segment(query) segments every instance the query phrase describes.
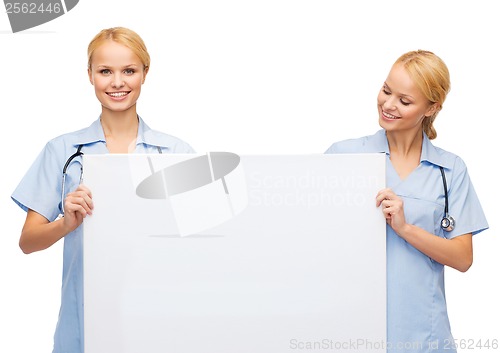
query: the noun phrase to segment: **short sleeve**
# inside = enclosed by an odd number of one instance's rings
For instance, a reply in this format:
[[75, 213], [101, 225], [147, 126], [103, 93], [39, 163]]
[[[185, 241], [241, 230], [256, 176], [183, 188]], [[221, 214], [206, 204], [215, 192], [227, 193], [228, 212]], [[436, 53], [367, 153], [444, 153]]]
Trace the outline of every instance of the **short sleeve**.
[[461, 158], [457, 157], [451, 173], [446, 177], [450, 179], [448, 200], [449, 204], [449, 214], [455, 221], [455, 228], [446, 235], [450, 239], [457, 236], [469, 233], [476, 234], [484, 230], [488, 229], [489, 226], [481, 205], [470, 178], [465, 164]]
[[23, 210], [27, 211], [30, 209], [44, 216], [47, 220], [52, 221], [57, 217], [60, 212], [60, 195], [61, 189], [62, 171], [59, 171], [59, 166], [57, 160], [56, 148], [52, 142], [49, 142], [44, 148], [35, 160], [14, 191], [11, 196], [14, 202], [18, 204]]

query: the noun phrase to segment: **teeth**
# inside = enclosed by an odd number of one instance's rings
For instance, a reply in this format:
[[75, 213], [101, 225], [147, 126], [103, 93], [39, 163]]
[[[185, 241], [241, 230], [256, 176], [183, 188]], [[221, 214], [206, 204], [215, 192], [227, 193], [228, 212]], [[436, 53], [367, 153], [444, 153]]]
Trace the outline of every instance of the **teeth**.
[[397, 119], [399, 118], [395, 116], [385, 112], [384, 113], [383, 112], [384, 116], [390, 119]]
[[115, 93], [109, 93], [110, 96], [115, 97], [122, 97], [126, 95], [127, 94], [129, 93], [125, 92], [117, 92]]

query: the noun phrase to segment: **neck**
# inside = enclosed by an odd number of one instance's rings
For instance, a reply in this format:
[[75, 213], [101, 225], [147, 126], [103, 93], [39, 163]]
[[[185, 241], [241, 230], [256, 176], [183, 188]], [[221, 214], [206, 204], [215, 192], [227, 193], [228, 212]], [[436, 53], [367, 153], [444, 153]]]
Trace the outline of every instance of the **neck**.
[[107, 111], [103, 110], [100, 120], [106, 137], [110, 136], [119, 137], [124, 137], [133, 135], [134, 137], [137, 135], [138, 125], [138, 119], [136, 111], [117, 112]]
[[105, 113], [101, 114], [101, 124], [104, 132], [107, 148], [110, 153], [130, 153], [134, 152], [138, 130], [139, 123], [137, 115], [135, 112], [109, 112]]
[[396, 155], [403, 157], [407, 157], [417, 155], [420, 157], [421, 152], [423, 143], [423, 131], [420, 129], [413, 132], [405, 134], [387, 131], [386, 134], [389, 146], [391, 156]]
[[391, 163], [401, 179], [404, 180], [420, 163], [421, 153], [423, 142], [423, 133], [421, 129], [412, 133], [390, 132], [388, 130], [386, 134], [389, 146]]

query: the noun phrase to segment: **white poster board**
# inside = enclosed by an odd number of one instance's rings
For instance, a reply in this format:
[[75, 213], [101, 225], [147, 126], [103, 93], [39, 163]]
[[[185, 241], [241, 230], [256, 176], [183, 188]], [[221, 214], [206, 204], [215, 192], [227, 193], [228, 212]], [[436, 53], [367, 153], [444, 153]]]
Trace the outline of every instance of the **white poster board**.
[[169, 353], [270, 353], [333, 350], [345, 352], [385, 352], [386, 322], [386, 290], [385, 221], [375, 203], [375, 194], [385, 186], [385, 156], [381, 154], [314, 155], [243, 155], [221, 152], [202, 155], [84, 155], [84, 182], [92, 191], [95, 207], [94, 213], [84, 221], [85, 353]]

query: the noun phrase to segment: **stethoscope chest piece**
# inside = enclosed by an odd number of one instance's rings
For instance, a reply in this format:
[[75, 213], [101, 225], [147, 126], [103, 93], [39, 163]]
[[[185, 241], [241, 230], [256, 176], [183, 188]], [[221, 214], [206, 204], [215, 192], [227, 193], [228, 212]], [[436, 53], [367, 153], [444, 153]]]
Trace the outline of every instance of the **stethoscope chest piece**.
[[449, 232], [453, 230], [455, 226], [455, 221], [452, 216], [446, 215], [441, 221], [441, 228], [444, 230]]

